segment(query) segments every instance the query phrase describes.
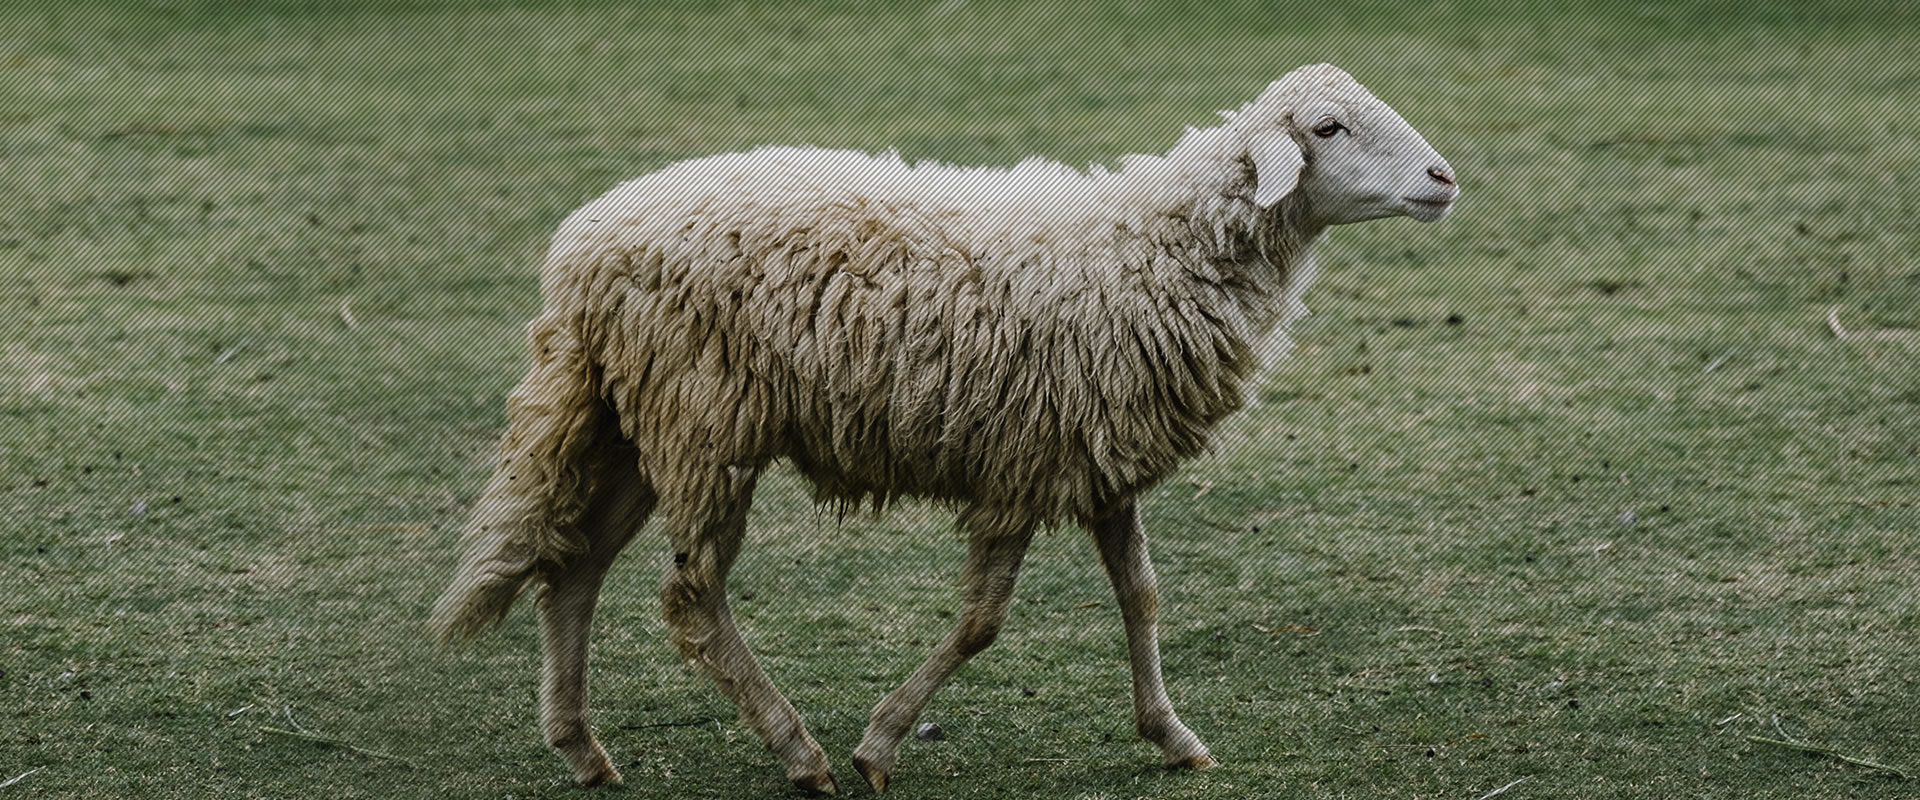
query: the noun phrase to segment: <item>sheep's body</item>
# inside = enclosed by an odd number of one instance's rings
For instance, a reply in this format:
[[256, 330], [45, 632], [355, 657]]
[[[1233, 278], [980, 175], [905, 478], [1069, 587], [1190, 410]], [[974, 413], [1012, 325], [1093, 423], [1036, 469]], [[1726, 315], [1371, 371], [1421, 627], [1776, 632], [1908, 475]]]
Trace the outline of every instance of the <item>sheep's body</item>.
[[[1306, 284], [1260, 255], [1297, 248], [1297, 243], [1256, 242], [1251, 204], [1194, 217], [1193, 199], [1151, 195], [1139, 172], [1170, 172], [1174, 166], [1134, 162], [1126, 173], [1090, 176], [1035, 162], [1008, 170], [960, 169], [836, 151], [771, 149], [686, 162], [623, 186], [578, 211], [563, 225], [545, 274], [546, 324], [578, 337], [639, 456], [643, 477], [670, 498], [699, 488], [713, 464], [756, 465], [786, 455], [834, 502], [920, 495], [1082, 523], [1158, 479], [1201, 448], [1213, 423], [1237, 408], [1259, 352]], [[1019, 189], [995, 206], [989, 185]], [[1232, 218], [1221, 231], [1211, 227], [1222, 211]]]
[[[902, 689], [882, 703], [854, 761], [875, 788], [884, 790], [898, 740], [946, 674], [994, 637], [1027, 539], [1036, 525], [1074, 522], [1092, 529], [1122, 605], [1134, 656], [1137, 724], [1173, 764], [1206, 765], [1212, 758], [1165, 704], [1153, 641], [1152, 580], [1133, 499], [1203, 448], [1214, 424], [1243, 405], [1246, 384], [1263, 359], [1279, 352], [1313, 272], [1307, 249], [1325, 225], [1306, 190], [1256, 199], [1256, 183], [1272, 185], [1276, 171], [1234, 124], [1187, 133], [1167, 156], [1128, 156], [1119, 171], [1084, 173], [1038, 160], [1002, 170], [906, 164], [895, 157], [781, 147], [683, 162], [618, 187], [563, 222], [542, 271], [543, 314], [530, 326], [536, 364], [511, 398], [502, 464], [475, 512], [466, 560], [435, 614], [443, 631], [467, 634], [500, 617], [526, 584], [540, 582], [548, 658], [542, 705], [549, 737], [588, 784], [617, 777], [584, 722], [585, 628], [605, 566], [657, 503], [666, 506], [676, 560], [663, 579], [662, 598], [681, 650], [713, 675], [802, 786], [831, 792], [823, 755], [737, 640], [722, 592], [758, 471], [784, 456], [813, 481], [821, 500], [843, 504], [921, 496], [957, 505], [973, 541], [962, 625]], [[1294, 93], [1358, 86], [1336, 71], [1308, 74]]]

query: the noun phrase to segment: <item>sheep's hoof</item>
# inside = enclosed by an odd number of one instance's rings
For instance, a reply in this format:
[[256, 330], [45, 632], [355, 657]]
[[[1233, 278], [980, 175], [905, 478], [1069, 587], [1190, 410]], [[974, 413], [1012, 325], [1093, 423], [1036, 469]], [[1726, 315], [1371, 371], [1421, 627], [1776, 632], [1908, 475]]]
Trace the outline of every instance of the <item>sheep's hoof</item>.
[[876, 794], [884, 794], [887, 789], [890, 777], [888, 772], [863, 758], [856, 755], [853, 759], [854, 766]]
[[806, 776], [793, 779], [794, 786], [810, 794], [828, 796], [837, 795], [837, 786], [830, 773], [822, 772], [817, 775]]
[[1165, 761], [1165, 766], [1170, 769], [1204, 769], [1217, 767], [1220, 763], [1208, 753], [1204, 751], [1199, 753], [1181, 758]]
[[578, 775], [578, 783], [584, 787], [592, 787], [623, 783], [623, 776], [610, 764], [604, 764], [603, 768]]

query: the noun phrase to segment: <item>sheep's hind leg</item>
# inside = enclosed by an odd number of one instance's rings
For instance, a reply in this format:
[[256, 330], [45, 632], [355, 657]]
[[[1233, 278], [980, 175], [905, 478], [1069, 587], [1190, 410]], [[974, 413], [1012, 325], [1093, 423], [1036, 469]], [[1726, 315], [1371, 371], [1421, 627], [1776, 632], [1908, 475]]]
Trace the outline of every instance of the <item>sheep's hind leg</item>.
[[543, 583], [537, 594], [543, 649], [543, 675], [540, 692], [540, 711], [545, 739], [570, 764], [579, 783], [590, 786], [621, 781], [621, 776], [590, 729], [587, 706], [587, 654], [591, 623], [603, 579], [615, 557], [645, 521], [656, 502], [652, 490], [641, 482], [630, 463], [607, 466], [583, 523], [588, 549], [563, 565], [542, 575]]
[[969, 532], [969, 552], [962, 575], [963, 605], [960, 623], [903, 685], [887, 696], [872, 712], [870, 723], [854, 754], [854, 765], [877, 794], [886, 792], [899, 746], [933, 694], [961, 664], [991, 644], [1006, 619], [1019, 568], [1035, 527], [1029, 520], [994, 525], [976, 508], [962, 516], [961, 526]]
[[673, 562], [666, 568], [661, 585], [662, 608], [676, 644], [686, 659], [699, 665], [740, 710], [743, 720], [784, 763], [787, 776], [799, 789], [822, 794], [838, 793], [823, 751], [807, 731], [793, 705], [779, 692], [745, 646], [732, 619], [725, 595], [726, 579], [742, 544], [745, 520], [758, 470], [741, 466], [725, 466], [705, 502], [670, 511]]
[[1205, 768], [1218, 764], [1203, 744], [1177, 717], [1164, 688], [1156, 630], [1158, 609], [1157, 583], [1135, 505], [1129, 504], [1094, 524], [1092, 532], [1122, 613], [1131, 664], [1136, 729], [1140, 736], [1161, 748], [1165, 765], [1177, 768]]

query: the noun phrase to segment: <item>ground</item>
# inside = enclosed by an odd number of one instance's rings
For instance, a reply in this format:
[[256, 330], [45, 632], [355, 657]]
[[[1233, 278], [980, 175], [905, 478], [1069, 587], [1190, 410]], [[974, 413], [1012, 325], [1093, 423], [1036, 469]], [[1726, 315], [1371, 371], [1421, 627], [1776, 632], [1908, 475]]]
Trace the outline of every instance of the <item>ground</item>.
[[[564, 213], [618, 181], [677, 159], [773, 142], [899, 150], [909, 158], [1005, 165], [1035, 154], [1084, 165], [1160, 149], [1301, 62], [1336, 62], [1401, 111], [1457, 168], [1465, 196], [1446, 223], [1372, 223], [1333, 231], [1296, 351], [1201, 458], [1147, 499], [1145, 517], [1163, 578], [1165, 666], [1176, 705], [1224, 763], [1218, 770], [1169, 774], [1131, 734], [1120, 623], [1084, 533], [1066, 528], [1037, 541], [1007, 632], [929, 707], [946, 740], [908, 742], [893, 791], [910, 798], [1011, 797], [1602, 798], [1891, 798], [1912, 796], [1920, 764], [1920, 116], [1916, 11], [1907, 3], [1526, 4], [1345, 2], [1311, 7], [936, 3], [820, 7], [420, 2], [8, 4], [0, 18], [0, 414], [0, 765], [0, 794], [22, 797], [529, 797], [576, 795], [532, 720], [536, 646], [527, 608], [469, 650], [435, 652], [421, 633], [519, 372], [543, 240]], [[960, 546], [944, 513], [916, 506], [844, 521], [810, 507], [799, 479], [783, 471], [763, 484], [732, 596], [748, 638], [827, 748], [843, 784], [867, 711], [951, 625]], [[704, 679], [675, 662], [651, 595], [661, 542], [634, 545], [610, 584], [594, 650], [597, 726], [637, 796], [781, 796], [782, 774]]]

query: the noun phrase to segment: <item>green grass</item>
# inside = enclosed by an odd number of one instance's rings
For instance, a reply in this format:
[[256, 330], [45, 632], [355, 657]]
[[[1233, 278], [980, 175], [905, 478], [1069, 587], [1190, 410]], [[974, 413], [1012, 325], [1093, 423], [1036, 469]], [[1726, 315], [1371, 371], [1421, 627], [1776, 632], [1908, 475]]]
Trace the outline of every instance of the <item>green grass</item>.
[[[1178, 708], [1226, 764], [1205, 773], [1166, 773], [1131, 735], [1120, 625], [1088, 542], [1069, 529], [1037, 541], [1007, 633], [928, 709], [950, 738], [906, 745], [894, 790], [902, 797], [1137, 797], [1476, 798], [1520, 779], [1502, 798], [1910, 798], [1911, 779], [1746, 738], [1787, 738], [1920, 773], [1920, 116], [1910, 3], [1493, 4], [1471, 0], [1428, 9], [1384, 2], [1168, 7], [964, 3], [634, 7], [622, 4], [10, 4], [0, 11], [0, 500], [0, 780], [0, 797], [575, 796], [532, 721], [536, 644], [526, 608], [471, 651], [436, 654], [419, 634], [523, 359], [520, 328], [536, 306], [533, 266], [560, 215], [616, 182], [676, 159], [774, 142], [900, 150], [909, 157], [1007, 165], [1034, 153], [1083, 164], [1159, 149], [1300, 62], [1338, 62], [1402, 111], [1458, 169], [1466, 195], [1455, 217], [1435, 227], [1383, 222], [1333, 231], [1298, 350], [1203, 458], [1151, 496], [1146, 514], [1164, 584], [1166, 668]], [[834, 758], [841, 781], [871, 703], [905, 676], [950, 623], [960, 547], [944, 515], [918, 507], [842, 522], [807, 505], [799, 479], [782, 472], [764, 484], [733, 594], [749, 639]], [[597, 725], [637, 796], [780, 797], [781, 771], [701, 677], [675, 663], [651, 595], [661, 543], [643, 539], [612, 580], [594, 646]], [[388, 760], [264, 731], [304, 730], [405, 760]]]

